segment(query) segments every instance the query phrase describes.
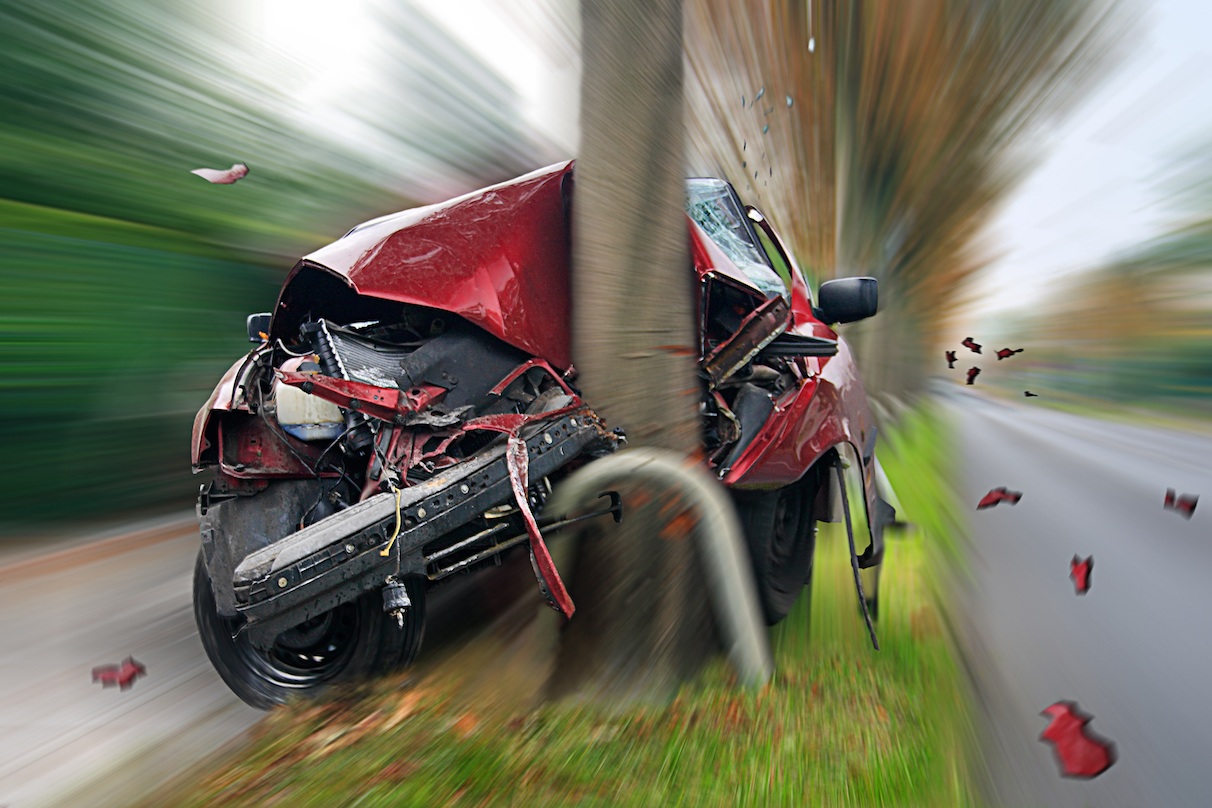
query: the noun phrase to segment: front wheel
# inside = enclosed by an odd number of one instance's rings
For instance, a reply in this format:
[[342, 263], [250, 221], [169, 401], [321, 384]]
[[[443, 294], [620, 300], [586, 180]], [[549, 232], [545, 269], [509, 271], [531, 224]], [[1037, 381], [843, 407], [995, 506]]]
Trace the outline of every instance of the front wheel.
[[403, 626], [382, 611], [381, 595], [374, 591], [279, 634], [269, 651], [254, 649], [246, 635], [238, 631], [243, 619], [219, 615], [204, 558], [199, 552], [194, 577], [194, 612], [202, 643], [217, 672], [234, 693], [251, 706], [265, 710], [284, 703], [292, 696], [315, 697], [331, 684], [385, 672], [411, 662], [419, 648], [424, 625], [424, 592], [415, 582], [406, 582], [413, 605], [406, 612]]
[[815, 521], [813, 511], [815, 491], [803, 481], [772, 492], [736, 492], [737, 509], [748, 545], [765, 618], [768, 625], [775, 625], [787, 616], [805, 584], [810, 584], [815, 543]]

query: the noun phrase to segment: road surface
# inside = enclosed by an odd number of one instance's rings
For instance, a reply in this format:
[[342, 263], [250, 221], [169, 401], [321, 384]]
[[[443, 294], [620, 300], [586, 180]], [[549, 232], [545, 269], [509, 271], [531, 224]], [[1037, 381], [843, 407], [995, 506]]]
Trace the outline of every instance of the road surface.
[[[215, 673], [200, 643], [192, 611], [192, 580], [199, 543], [195, 514], [187, 512], [113, 530], [106, 534], [0, 554], [0, 606], [5, 642], [0, 650], [0, 808], [123, 808], [230, 744], [238, 744], [265, 714], [239, 701]], [[456, 580], [433, 593], [428, 603], [427, 640], [422, 659], [439, 652], [475, 626], [523, 585], [533, 585], [528, 566], [515, 559], [504, 566]], [[117, 663], [131, 655], [148, 670], [129, 691], [92, 683], [92, 667]]]
[[[191, 585], [198, 542], [195, 515], [185, 513], [122, 530], [100, 541], [72, 542], [66, 549], [52, 547], [49, 553], [0, 559], [0, 610], [5, 624], [0, 675], [0, 804], [15, 808], [49, 805], [123, 805], [238, 737], [264, 715], [236, 699], [210, 667], [198, 637], [192, 612]], [[118, 663], [130, 654], [147, 668], [147, 674], [125, 692], [91, 683], [92, 667]]]
[[[955, 601], [966, 652], [987, 716], [987, 785], [995, 805], [1058, 808], [1156, 808], [1212, 805], [1212, 501], [1197, 507], [1190, 521], [1162, 508], [1167, 487], [1212, 498], [1212, 436], [1124, 425], [1052, 411], [1028, 403], [1004, 402], [951, 387], [939, 396], [954, 423], [962, 461], [958, 485], [970, 512], [971, 577]], [[1089, 728], [1117, 743], [1118, 761], [1100, 777], [1085, 781], [1061, 778], [1050, 747], [1038, 738], [1049, 721], [1038, 713], [1059, 700], [1073, 700], [1094, 717]], [[1073, 555], [1095, 556], [1090, 592], [1078, 597], [1068, 576]], [[989, 489], [1002, 486], [1024, 493], [1020, 503], [976, 511], [975, 505]]]

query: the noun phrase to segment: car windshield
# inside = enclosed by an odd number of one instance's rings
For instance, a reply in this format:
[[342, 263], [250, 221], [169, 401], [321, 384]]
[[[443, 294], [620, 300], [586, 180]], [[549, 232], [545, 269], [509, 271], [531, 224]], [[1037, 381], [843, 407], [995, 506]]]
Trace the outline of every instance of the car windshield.
[[777, 295], [788, 296], [787, 286], [765, 260], [758, 246], [754, 244], [748, 227], [729, 185], [721, 179], [691, 179], [686, 181], [686, 209], [688, 214], [707, 234], [712, 240], [754, 284], [769, 297]]

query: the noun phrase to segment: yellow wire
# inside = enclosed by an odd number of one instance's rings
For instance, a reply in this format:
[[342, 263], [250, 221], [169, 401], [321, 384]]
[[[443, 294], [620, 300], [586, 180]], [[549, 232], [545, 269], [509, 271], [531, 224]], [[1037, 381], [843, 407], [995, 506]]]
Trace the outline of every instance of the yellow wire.
[[402, 488], [396, 488], [394, 484], [391, 484], [396, 493], [396, 525], [395, 530], [388, 544], [384, 549], [380, 551], [380, 555], [384, 557], [390, 555], [390, 550], [400, 531], [401, 523], [400, 505], [402, 492]]

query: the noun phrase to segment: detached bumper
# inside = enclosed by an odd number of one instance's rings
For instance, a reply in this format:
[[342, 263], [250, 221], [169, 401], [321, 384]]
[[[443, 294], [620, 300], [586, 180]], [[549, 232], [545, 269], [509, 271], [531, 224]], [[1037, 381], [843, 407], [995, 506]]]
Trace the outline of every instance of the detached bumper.
[[[250, 641], [256, 646], [269, 647], [278, 633], [382, 586], [387, 576], [425, 575], [429, 561], [423, 551], [424, 546], [481, 515], [487, 510], [514, 501], [503, 445], [450, 468], [427, 481], [402, 490], [399, 503], [400, 531], [387, 556], [381, 555], [395, 529], [397, 508], [395, 493], [381, 493], [248, 555], [235, 569], [233, 583], [237, 612], [247, 617]], [[529, 456], [528, 484], [552, 473], [588, 451], [613, 450], [615, 439], [587, 407], [572, 413], [526, 427], [522, 434]]]

